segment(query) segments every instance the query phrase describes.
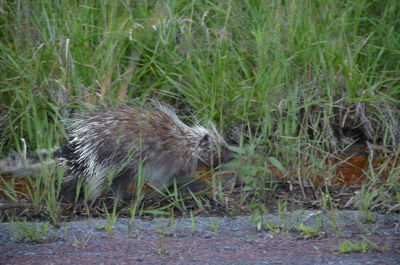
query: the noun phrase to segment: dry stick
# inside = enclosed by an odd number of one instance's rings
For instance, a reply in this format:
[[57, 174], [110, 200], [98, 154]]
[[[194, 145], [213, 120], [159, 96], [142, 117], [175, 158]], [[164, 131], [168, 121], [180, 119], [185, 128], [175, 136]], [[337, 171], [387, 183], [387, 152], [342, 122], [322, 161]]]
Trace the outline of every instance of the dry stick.
[[[53, 159], [48, 159], [44, 161], [40, 161], [33, 159], [28, 158], [27, 153], [27, 145], [25, 139], [21, 137], [22, 147], [22, 151], [18, 153], [14, 152], [14, 155], [10, 155], [10, 156], [4, 159], [0, 160], [0, 175], [5, 175], [11, 177], [16, 177], [20, 178], [27, 177], [37, 177], [41, 173], [43, 168], [50, 168], [53, 166], [57, 166], [57, 161]], [[50, 153], [54, 152], [51, 150], [45, 150], [45, 153]]]
[[25, 208], [33, 206], [31, 205], [33, 204], [29, 203], [13, 202], [2, 202], [4, 203], [0, 203], [0, 209], [4, 209], [17, 208]]
[[51, 168], [57, 164], [54, 160], [49, 161], [37, 162], [30, 164], [27, 162], [24, 164], [18, 164], [10, 165], [10, 160], [8, 159], [2, 159], [4, 160], [0, 160], [0, 175], [5, 175], [11, 177], [23, 178], [26, 177], [38, 177], [40, 173], [44, 167], [49, 168]]
[[[57, 161], [53, 159], [49, 159], [45, 161], [39, 161], [31, 159], [27, 157], [27, 148], [25, 140], [22, 138], [22, 153], [17, 153], [13, 156], [10, 156], [4, 159], [0, 160], [0, 175], [6, 175], [10, 177], [37, 177], [41, 173], [43, 168], [50, 168], [57, 165]], [[47, 153], [51, 153], [51, 151], [47, 151]]]

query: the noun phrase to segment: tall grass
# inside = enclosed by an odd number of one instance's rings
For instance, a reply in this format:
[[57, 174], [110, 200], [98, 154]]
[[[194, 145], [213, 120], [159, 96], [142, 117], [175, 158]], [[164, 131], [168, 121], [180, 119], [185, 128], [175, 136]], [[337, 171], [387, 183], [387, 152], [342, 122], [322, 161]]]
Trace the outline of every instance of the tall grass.
[[[200, 119], [213, 119], [219, 128], [226, 131], [239, 127], [244, 141], [254, 141], [257, 147], [280, 159], [288, 165], [304, 157], [304, 146], [330, 142], [329, 133], [323, 134], [319, 125], [331, 122], [339, 98], [350, 105], [356, 102], [364, 102], [373, 105], [377, 102], [398, 103], [400, 92], [400, 2], [395, 0], [311, 1], [278, 0], [210, 1], [184, 1], [172, 0], [164, 1], [126, 0], [104, 1], [29, 1], [18, 0], [0, 2], [0, 92], [1, 130], [0, 151], [3, 156], [10, 150], [20, 148], [20, 138], [25, 138], [31, 150], [59, 145], [63, 138], [63, 120], [86, 103], [111, 105], [154, 97], [178, 105], [183, 102], [194, 110], [194, 115]], [[316, 105], [324, 106], [319, 114], [314, 116], [315, 124], [305, 124], [305, 120], [298, 120], [302, 111], [306, 117]], [[394, 129], [389, 121], [384, 129], [388, 137]], [[377, 111], [378, 118], [383, 115]], [[310, 137], [311, 130], [315, 137]]]

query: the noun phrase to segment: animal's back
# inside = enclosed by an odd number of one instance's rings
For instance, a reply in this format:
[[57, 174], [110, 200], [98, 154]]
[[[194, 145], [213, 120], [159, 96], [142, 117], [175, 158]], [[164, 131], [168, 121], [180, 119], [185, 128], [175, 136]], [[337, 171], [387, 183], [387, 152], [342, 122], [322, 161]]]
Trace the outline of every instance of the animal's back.
[[207, 130], [199, 126], [192, 128], [186, 125], [169, 109], [161, 105], [156, 109], [151, 110], [125, 106], [103, 111], [78, 118], [72, 121], [69, 131], [69, 138], [64, 150], [66, 154], [68, 171], [63, 187], [63, 198], [68, 201], [73, 201], [75, 197], [75, 187], [78, 181], [82, 181], [83, 186], [88, 189], [89, 200], [93, 200], [100, 195], [108, 183], [112, 183], [112, 188], [117, 191], [122, 190], [132, 182], [140, 171], [148, 182], [156, 187], [169, 186], [175, 178], [178, 183], [186, 181], [190, 178], [196, 167], [199, 159], [199, 146], [202, 138], [207, 134]]

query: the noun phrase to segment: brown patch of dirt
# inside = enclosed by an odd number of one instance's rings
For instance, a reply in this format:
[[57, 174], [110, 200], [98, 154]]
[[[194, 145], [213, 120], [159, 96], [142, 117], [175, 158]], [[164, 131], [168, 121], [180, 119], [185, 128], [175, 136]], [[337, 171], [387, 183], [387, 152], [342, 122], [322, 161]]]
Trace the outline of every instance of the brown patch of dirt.
[[[376, 158], [370, 162], [368, 156], [362, 155], [354, 155], [344, 158], [335, 158], [325, 159], [324, 162], [327, 173], [329, 168], [335, 173], [330, 181], [330, 186], [344, 187], [356, 185], [360, 185], [369, 181], [367, 174], [372, 169], [374, 175], [378, 176], [383, 183], [389, 176], [389, 169], [400, 165], [400, 159], [395, 160], [391, 160]], [[318, 175], [314, 176], [310, 176], [309, 173], [305, 172], [306, 169], [299, 169], [305, 173], [301, 175], [307, 176], [313, 182], [316, 187], [321, 187], [327, 184], [324, 177]], [[269, 169], [274, 177], [281, 180], [285, 178], [282, 172], [273, 165], [269, 165]], [[284, 175], [289, 175], [286, 171]], [[297, 173], [293, 169], [294, 174]]]

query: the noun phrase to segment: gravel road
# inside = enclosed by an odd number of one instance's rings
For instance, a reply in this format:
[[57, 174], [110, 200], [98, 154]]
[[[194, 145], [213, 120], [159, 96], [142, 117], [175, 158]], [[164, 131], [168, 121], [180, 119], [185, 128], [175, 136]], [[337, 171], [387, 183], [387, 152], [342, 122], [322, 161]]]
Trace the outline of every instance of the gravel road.
[[[167, 219], [163, 218], [130, 220], [125, 218], [118, 219], [114, 226], [107, 224], [106, 220], [94, 219], [64, 223], [57, 229], [49, 226], [45, 233], [35, 235], [44, 242], [37, 243], [27, 242], [27, 239], [15, 232], [27, 225], [0, 223], [0, 264], [400, 264], [400, 237], [399, 224], [400, 216], [396, 214], [384, 215], [376, 213], [366, 219], [362, 212], [354, 211], [293, 211], [280, 216], [272, 214], [262, 217], [275, 231], [258, 230], [249, 216], [227, 217], [204, 217]], [[366, 253], [353, 252], [345, 254], [339, 253], [338, 248], [344, 241], [363, 242], [367, 244]], [[298, 228], [299, 223], [311, 227], [318, 227], [316, 235], [301, 232]], [[44, 223], [36, 223], [38, 229]], [[105, 232], [110, 226], [112, 231]]]

